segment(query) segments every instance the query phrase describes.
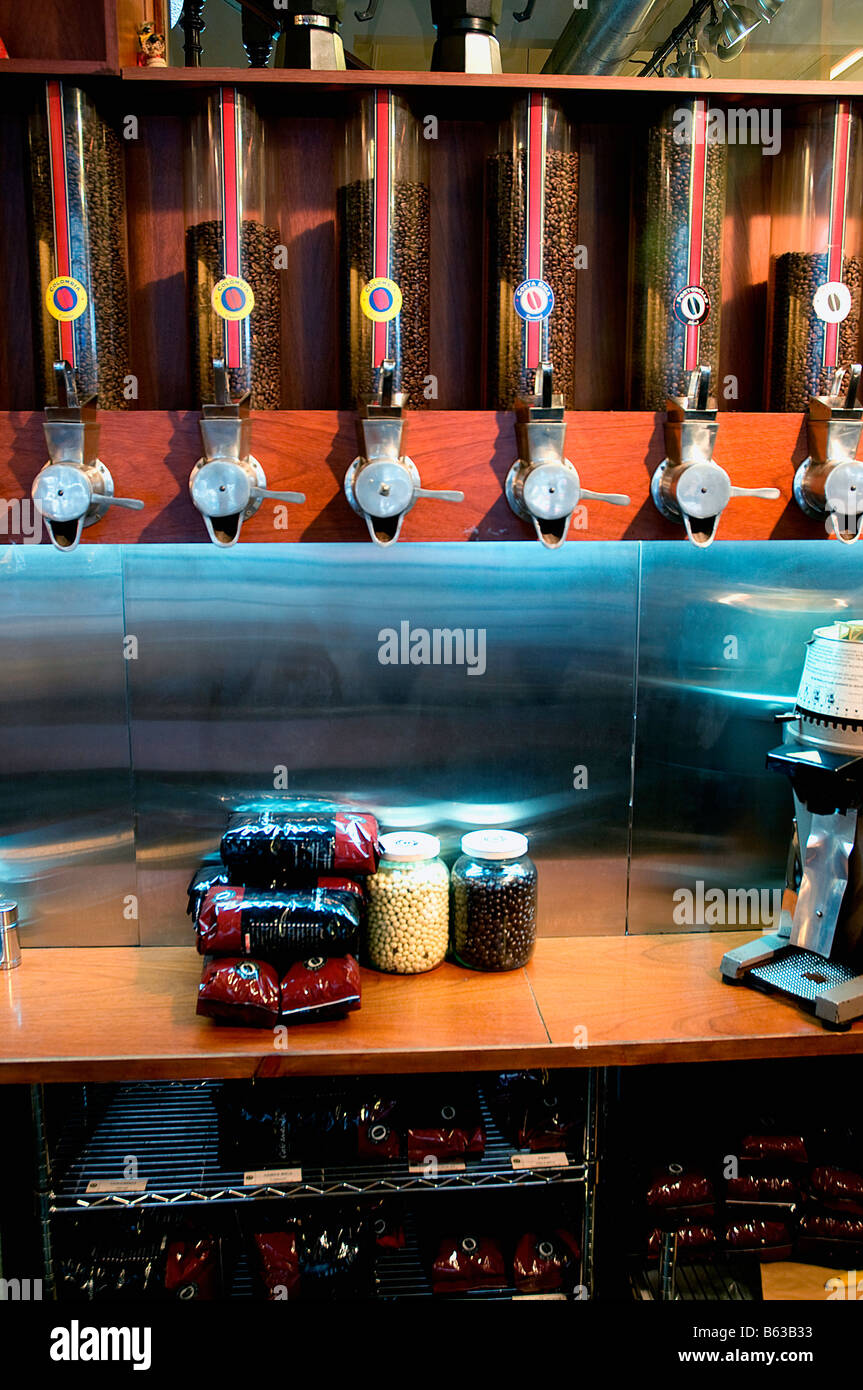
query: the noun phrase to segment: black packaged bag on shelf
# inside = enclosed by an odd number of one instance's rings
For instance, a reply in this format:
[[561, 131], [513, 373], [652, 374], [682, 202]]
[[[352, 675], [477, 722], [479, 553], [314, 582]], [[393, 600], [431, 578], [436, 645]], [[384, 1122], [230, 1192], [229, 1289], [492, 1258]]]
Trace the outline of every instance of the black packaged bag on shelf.
[[[163, 1295], [167, 1236], [145, 1225], [140, 1218], [119, 1223], [112, 1222], [110, 1239], [92, 1224], [79, 1223], [67, 1236], [68, 1246], [59, 1254], [57, 1264], [58, 1294], [61, 1299], [92, 1301], [118, 1301], [157, 1298]], [[94, 1245], [94, 1236], [102, 1235], [101, 1243]]]
[[344, 1212], [323, 1207], [300, 1220], [300, 1295], [304, 1300], [367, 1299], [374, 1294], [374, 1236], [370, 1222], [357, 1212]]
[[577, 1078], [545, 1071], [525, 1071], [513, 1073], [501, 1073], [496, 1076], [489, 1090], [489, 1101], [492, 1114], [505, 1137], [514, 1147], [535, 1152], [580, 1151], [583, 1144], [584, 1106], [585, 1099], [583, 1083]]
[[221, 856], [234, 881], [249, 886], [277, 884], [289, 887], [295, 882], [297, 874], [330, 874], [367, 875], [377, 871], [380, 854], [378, 824], [372, 813], [343, 808], [329, 811], [285, 810], [232, 813], [221, 842]]
[[371, 1232], [378, 1250], [400, 1250], [406, 1247], [406, 1238], [402, 1205], [390, 1199], [386, 1199], [373, 1204], [368, 1211]]
[[580, 1268], [580, 1246], [574, 1234], [564, 1229], [559, 1228], [550, 1231], [525, 1233], [517, 1242], [513, 1262], [514, 1283], [520, 1293], [533, 1293], [570, 1291], [577, 1285]]
[[459, 1293], [473, 1290], [506, 1288], [508, 1283], [506, 1262], [500, 1244], [491, 1236], [471, 1232], [460, 1236], [445, 1236], [439, 1240], [431, 1271], [432, 1290], [436, 1294]]
[[296, 960], [317, 956], [332, 957], [358, 954], [361, 917], [361, 905], [354, 892], [327, 888], [299, 889], [288, 892], [258, 891], [230, 886], [212, 886], [206, 894], [197, 914], [197, 945], [200, 953], [210, 955], [247, 956], [285, 966]]
[[188, 896], [187, 914], [196, 924], [201, 904], [211, 888], [229, 885], [229, 874], [219, 858], [214, 861], [205, 861], [195, 872], [188, 886], [187, 892]]
[[220, 1166], [230, 1171], [264, 1169], [269, 1167], [324, 1166], [350, 1163], [356, 1156], [355, 1104], [349, 1085], [338, 1082], [294, 1080], [273, 1080], [260, 1082], [232, 1081], [223, 1083], [214, 1097], [218, 1120]]
[[407, 1154], [410, 1165], [419, 1165], [429, 1158], [445, 1161], [481, 1157], [485, 1151], [485, 1132], [475, 1084], [456, 1078], [440, 1078], [417, 1086], [407, 1102]]
[[280, 1019], [281, 988], [278, 971], [270, 964], [254, 960], [220, 957], [206, 960], [199, 987], [196, 1011], [198, 1015], [241, 1026], [274, 1027]]

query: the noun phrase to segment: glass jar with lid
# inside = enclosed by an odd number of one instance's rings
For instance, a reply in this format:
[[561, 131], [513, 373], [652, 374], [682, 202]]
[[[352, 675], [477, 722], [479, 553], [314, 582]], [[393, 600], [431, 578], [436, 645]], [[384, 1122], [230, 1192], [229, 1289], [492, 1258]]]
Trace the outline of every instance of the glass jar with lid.
[[368, 879], [367, 953], [369, 964], [378, 970], [396, 973], [423, 973], [441, 964], [447, 953], [449, 933], [449, 873], [440, 856], [440, 840], [433, 835], [416, 832], [398, 832], [384, 835], [381, 840], [382, 851], [378, 871]]
[[467, 833], [461, 840], [462, 855], [452, 870], [452, 883], [454, 951], [458, 962], [475, 970], [504, 971], [519, 968], [529, 960], [533, 952], [536, 935], [537, 869], [528, 855], [528, 838], [521, 833], [498, 829], [489, 829]]

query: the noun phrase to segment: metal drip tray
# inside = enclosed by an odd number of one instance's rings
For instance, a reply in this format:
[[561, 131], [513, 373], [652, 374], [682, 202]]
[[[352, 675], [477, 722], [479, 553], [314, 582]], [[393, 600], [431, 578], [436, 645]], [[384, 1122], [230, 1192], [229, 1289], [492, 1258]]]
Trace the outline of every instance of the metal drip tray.
[[753, 968], [747, 972], [746, 979], [759, 982], [765, 988], [776, 990], [811, 1005], [825, 991], [856, 978], [857, 972], [849, 966], [823, 957], [813, 952], [792, 946], [779, 953], [769, 962]]

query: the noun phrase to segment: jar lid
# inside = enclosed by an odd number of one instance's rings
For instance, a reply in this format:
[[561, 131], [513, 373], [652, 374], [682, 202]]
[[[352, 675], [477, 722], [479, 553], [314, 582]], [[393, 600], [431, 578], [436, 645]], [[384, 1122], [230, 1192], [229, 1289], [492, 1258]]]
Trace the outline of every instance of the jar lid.
[[382, 859], [392, 862], [405, 862], [427, 860], [437, 857], [441, 848], [439, 838], [430, 834], [418, 832], [394, 832], [381, 836]]
[[501, 860], [519, 858], [528, 852], [528, 838], [521, 833], [499, 829], [485, 829], [467, 833], [462, 837], [461, 846], [463, 852], [481, 859], [490, 860]]

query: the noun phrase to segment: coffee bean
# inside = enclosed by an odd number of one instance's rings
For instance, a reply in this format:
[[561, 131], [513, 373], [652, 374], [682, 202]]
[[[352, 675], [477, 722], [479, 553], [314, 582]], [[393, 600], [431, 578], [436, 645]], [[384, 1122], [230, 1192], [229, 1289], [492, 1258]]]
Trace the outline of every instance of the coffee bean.
[[[393, 187], [390, 231], [392, 260], [387, 275], [397, 283], [402, 293], [402, 309], [389, 325], [390, 352], [396, 362], [396, 388], [405, 393], [407, 405], [412, 409], [428, 407], [424, 379], [429, 373], [429, 284], [430, 222], [428, 185], [416, 181], [398, 180]], [[374, 277], [372, 182], [358, 180], [338, 190], [342, 280], [342, 385], [344, 406], [354, 408], [358, 397], [374, 393], [373, 369], [381, 364], [372, 362], [372, 324], [361, 311], [360, 296], [363, 286]]]
[[[811, 396], [828, 392], [833, 371], [824, 365], [825, 325], [815, 312], [812, 299], [817, 289], [828, 280], [828, 258], [826, 254], [788, 252], [776, 258], [773, 267], [773, 283], [770, 347], [769, 409], [777, 411], [806, 411]], [[863, 272], [863, 260], [858, 255], [843, 258], [842, 280], [851, 292], [851, 311], [839, 325], [839, 362], [847, 364], [858, 360]]]
[[[125, 378], [130, 372], [125, 187], [122, 143], [116, 131], [99, 115], [81, 90], [66, 86], [64, 90], [64, 133], [67, 156], [71, 275], [85, 285], [89, 302], [86, 311], [74, 324], [78, 389], [83, 399], [95, 394], [102, 409], [124, 409], [130, 405], [124, 394]], [[47, 311], [44, 298], [48, 283], [58, 272], [56, 266], [49, 152], [46, 122], [39, 118], [31, 126], [30, 157], [38, 294], [37, 319], [41, 326], [38, 347], [40, 373], [46, 402], [57, 398], [52, 364], [59, 358], [58, 323]]]
[[[274, 268], [275, 250], [282, 240], [278, 229], [248, 219], [241, 224], [240, 275], [251, 284], [256, 303], [249, 317], [239, 321], [244, 366], [227, 371], [233, 398], [237, 398], [250, 389], [253, 409], [278, 409], [281, 401], [281, 297], [279, 272]], [[200, 404], [214, 401], [213, 360], [224, 357], [224, 322], [213, 310], [211, 299], [214, 286], [223, 276], [223, 234], [221, 221], [210, 220], [188, 227], [186, 235], [187, 273], [190, 318], [193, 385]]]
[[536, 931], [537, 870], [529, 860], [512, 863], [457, 862], [452, 877], [454, 953], [460, 962], [472, 968], [490, 971], [501, 971], [519, 968], [528, 961], [534, 949]]
[[[635, 165], [633, 271], [631, 297], [629, 404], [631, 409], [664, 410], [667, 397], [686, 394], [685, 352], [686, 328], [673, 314], [674, 297], [690, 283], [688, 229], [692, 184], [692, 145], [675, 141], [671, 112], [649, 130], [646, 145]], [[722, 245], [728, 146], [715, 141], [708, 145], [704, 197], [702, 264], [699, 282], [710, 296], [710, 313], [700, 327], [698, 362], [710, 366], [714, 383], [719, 371]]]
[[[487, 391], [490, 406], [495, 409], [511, 409], [517, 398], [534, 393], [535, 363], [528, 371], [524, 365], [524, 338], [526, 326], [514, 309], [513, 292], [527, 277], [526, 244], [526, 151], [521, 150], [516, 158], [506, 152], [492, 157], [488, 162], [487, 201], [490, 252], [489, 265], [489, 345]], [[573, 408], [576, 311], [576, 279], [575, 258], [577, 242], [578, 192], [578, 157], [576, 153], [549, 152], [545, 159], [545, 202], [542, 253], [542, 276], [551, 286], [556, 300], [549, 322], [549, 351], [554, 369], [554, 391], [563, 394], [566, 407]]]

